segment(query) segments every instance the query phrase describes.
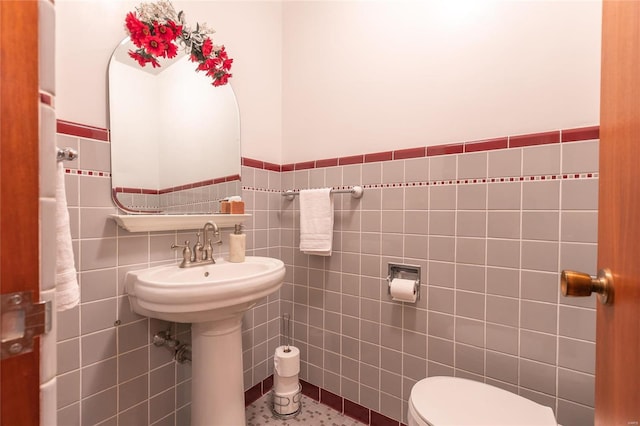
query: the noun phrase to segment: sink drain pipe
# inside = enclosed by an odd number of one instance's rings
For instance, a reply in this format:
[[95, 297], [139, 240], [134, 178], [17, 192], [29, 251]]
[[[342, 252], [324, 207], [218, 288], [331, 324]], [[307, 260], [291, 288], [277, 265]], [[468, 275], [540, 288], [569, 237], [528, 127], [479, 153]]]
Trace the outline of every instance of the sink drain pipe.
[[153, 338], [153, 344], [157, 347], [166, 347], [173, 352], [173, 357], [178, 363], [183, 364], [192, 361], [191, 345], [187, 344], [182, 344], [170, 334], [169, 329], [164, 331], [161, 331], [155, 334]]

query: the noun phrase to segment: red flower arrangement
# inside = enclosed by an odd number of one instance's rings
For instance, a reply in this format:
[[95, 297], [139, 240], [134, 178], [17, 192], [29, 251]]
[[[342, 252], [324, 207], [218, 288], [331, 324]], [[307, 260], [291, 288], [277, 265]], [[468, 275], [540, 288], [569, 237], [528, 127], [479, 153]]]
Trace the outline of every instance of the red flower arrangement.
[[178, 42], [183, 44], [185, 50], [190, 56], [190, 61], [199, 63], [195, 71], [205, 71], [206, 75], [213, 79], [212, 85], [217, 86], [225, 85], [232, 76], [229, 72], [234, 59], [229, 58], [223, 46], [214, 45], [209, 35], [215, 32], [197, 23], [195, 31], [191, 31], [185, 24], [183, 11], [176, 12], [169, 0], [162, 0], [155, 3], [143, 3], [136, 8], [136, 12], [129, 12], [125, 19], [125, 28], [132, 42], [138, 49], [129, 51], [129, 56], [137, 61], [139, 65], [144, 67], [149, 63], [155, 68], [161, 66], [157, 58], [172, 58], [176, 56], [178, 51]]

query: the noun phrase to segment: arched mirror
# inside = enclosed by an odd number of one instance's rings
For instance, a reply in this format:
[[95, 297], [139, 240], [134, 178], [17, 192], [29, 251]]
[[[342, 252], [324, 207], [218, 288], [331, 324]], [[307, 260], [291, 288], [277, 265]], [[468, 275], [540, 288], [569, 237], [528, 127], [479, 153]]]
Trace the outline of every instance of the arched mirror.
[[155, 69], [149, 64], [143, 68], [128, 55], [128, 51], [135, 48], [127, 37], [115, 50], [111, 58], [108, 71], [112, 177], [112, 193], [114, 201], [123, 210], [133, 213], [217, 213], [220, 199], [241, 193], [240, 180], [240, 128], [238, 107], [234, 93], [230, 85], [214, 87], [204, 73], [196, 73], [194, 65], [183, 52], [173, 59], [161, 59], [161, 66]]

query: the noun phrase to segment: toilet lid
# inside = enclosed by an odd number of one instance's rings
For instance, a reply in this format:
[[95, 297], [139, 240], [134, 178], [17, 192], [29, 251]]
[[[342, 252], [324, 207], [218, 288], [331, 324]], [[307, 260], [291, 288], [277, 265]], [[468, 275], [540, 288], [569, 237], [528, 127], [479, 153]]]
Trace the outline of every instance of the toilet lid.
[[556, 426], [557, 424], [551, 408], [541, 405], [512, 393], [490, 385], [466, 379], [450, 377], [431, 377], [422, 380], [415, 384], [411, 392], [410, 401], [422, 420], [434, 426], [465, 426], [469, 425], [506, 426], [522, 425], [533, 426]]

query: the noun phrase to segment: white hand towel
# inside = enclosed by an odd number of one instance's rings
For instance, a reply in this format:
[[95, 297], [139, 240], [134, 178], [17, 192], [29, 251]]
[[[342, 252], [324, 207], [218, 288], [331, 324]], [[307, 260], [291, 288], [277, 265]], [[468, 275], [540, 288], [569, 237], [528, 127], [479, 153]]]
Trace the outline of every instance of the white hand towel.
[[322, 188], [324, 189], [300, 190], [300, 250], [306, 254], [325, 256], [331, 256], [334, 218], [333, 201], [331, 192], [331, 188]]
[[62, 162], [58, 162], [56, 189], [56, 274], [55, 282], [56, 286], [56, 302], [58, 311], [63, 311], [75, 307], [79, 301], [79, 289], [74, 261], [74, 255], [73, 251], [66, 197], [64, 181], [64, 170]]

